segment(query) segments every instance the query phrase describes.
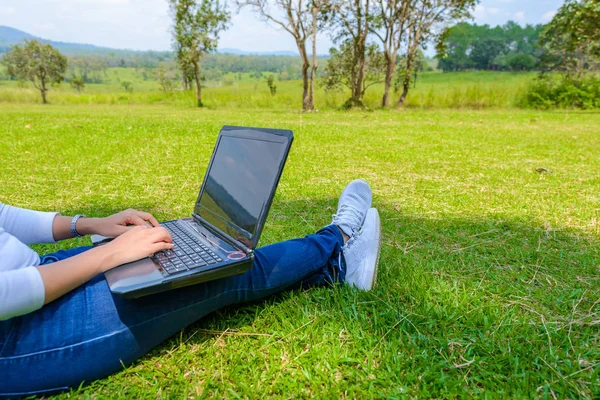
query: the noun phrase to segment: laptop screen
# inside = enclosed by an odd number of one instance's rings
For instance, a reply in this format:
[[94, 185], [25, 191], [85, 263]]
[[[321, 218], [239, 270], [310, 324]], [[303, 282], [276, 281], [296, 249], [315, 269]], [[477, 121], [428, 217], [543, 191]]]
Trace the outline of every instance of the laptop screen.
[[257, 138], [250, 138], [246, 135], [240, 136], [221, 135], [216, 147], [211, 165], [204, 182], [204, 186], [196, 206], [196, 213], [205, 220], [237, 240], [249, 247], [256, 232], [258, 223], [264, 209], [269, 201], [271, 193], [276, 185], [282, 162], [286, 154], [286, 142], [279, 140], [271, 140], [265, 135], [256, 134]]

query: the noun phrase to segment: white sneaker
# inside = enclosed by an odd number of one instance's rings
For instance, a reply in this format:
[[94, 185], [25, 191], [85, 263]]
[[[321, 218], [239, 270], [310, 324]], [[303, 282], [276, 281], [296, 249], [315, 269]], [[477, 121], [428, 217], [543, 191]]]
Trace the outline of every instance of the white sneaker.
[[346, 282], [350, 285], [362, 290], [371, 290], [376, 282], [377, 269], [381, 246], [381, 224], [379, 215], [376, 208], [370, 208], [367, 213], [361, 230], [356, 234], [343, 246], [342, 250], [346, 263]]
[[333, 215], [332, 224], [336, 225], [350, 238], [354, 236], [359, 230], [363, 224], [367, 212], [371, 206], [372, 200], [372, 193], [369, 184], [363, 180], [358, 179], [349, 183], [344, 190], [339, 198], [338, 205], [337, 214]]

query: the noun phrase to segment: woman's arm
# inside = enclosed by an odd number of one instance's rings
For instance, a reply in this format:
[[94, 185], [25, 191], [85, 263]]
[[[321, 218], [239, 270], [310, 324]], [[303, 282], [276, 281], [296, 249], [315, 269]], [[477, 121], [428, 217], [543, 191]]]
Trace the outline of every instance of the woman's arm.
[[[171, 249], [173, 246], [171, 237], [167, 230], [161, 227], [151, 227], [144, 222], [144, 225], [131, 228], [108, 244], [103, 246], [97, 247], [73, 257], [54, 263], [37, 267], [43, 281], [45, 290], [45, 297], [44, 304], [47, 304], [86, 282], [95, 276], [119, 265], [137, 260], [148, 256], [162, 250]], [[65, 227], [59, 226], [59, 230]], [[63, 223], [59, 221], [59, 225]]]
[[[105, 218], [78, 218], [75, 228], [80, 235], [97, 234], [108, 237], [114, 238], [128, 231], [133, 226], [148, 226], [149, 224], [155, 227], [159, 226], [158, 222], [151, 214], [133, 209], [129, 209]], [[71, 230], [71, 222], [74, 217], [69, 217], [58, 215], [54, 218], [52, 226], [52, 232], [55, 242], [73, 237]]]

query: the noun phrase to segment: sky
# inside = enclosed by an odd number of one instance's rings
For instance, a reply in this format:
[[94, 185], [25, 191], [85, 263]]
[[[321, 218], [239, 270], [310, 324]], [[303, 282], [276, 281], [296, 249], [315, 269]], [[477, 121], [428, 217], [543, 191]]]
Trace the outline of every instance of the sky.
[[[46, 39], [69, 42], [85, 43], [108, 47], [141, 50], [169, 50], [171, 45], [170, 19], [166, 0], [0, 0], [0, 25], [6, 25]], [[233, 15], [231, 27], [222, 34], [219, 43], [219, 48], [232, 48], [255, 52], [280, 51], [296, 51], [295, 43], [290, 34], [260, 20], [249, 9], [243, 9], [238, 13], [235, 6], [230, 6]], [[513, 20], [521, 24], [535, 24], [549, 22], [563, 0], [482, 0], [473, 12], [474, 21], [479, 24], [489, 24], [493, 26]], [[317, 41], [319, 54], [326, 54], [332, 43], [327, 35], [322, 35]]]

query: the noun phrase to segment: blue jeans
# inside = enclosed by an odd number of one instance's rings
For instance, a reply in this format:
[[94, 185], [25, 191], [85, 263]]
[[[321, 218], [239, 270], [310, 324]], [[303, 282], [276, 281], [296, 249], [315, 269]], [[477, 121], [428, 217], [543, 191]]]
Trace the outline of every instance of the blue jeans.
[[[256, 250], [254, 266], [244, 274], [131, 300], [112, 295], [103, 276], [99, 276], [55, 301], [32, 313], [0, 322], [0, 395], [18, 395], [45, 394], [63, 390], [104, 377], [121, 369], [123, 365], [128, 365], [177, 332], [210, 313], [225, 306], [256, 300], [291, 287], [304, 287], [344, 281], [345, 265], [341, 251], [343, 238], [338, 228], [330, 225], [307, 237], [270, 245]], [[42, 263], [50, 263], [73, 256], [89, 249], [89, 246], [69, 250], [65, 250], [42, 257]]]

